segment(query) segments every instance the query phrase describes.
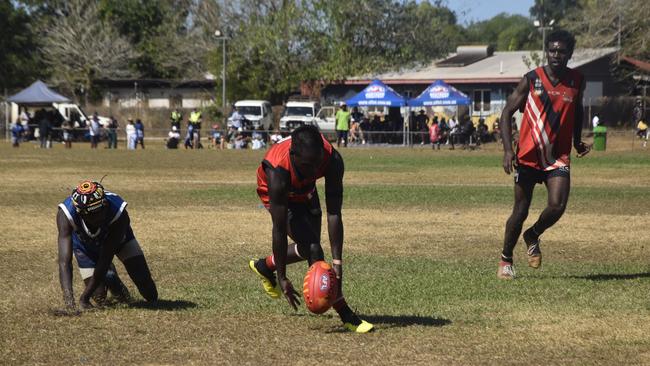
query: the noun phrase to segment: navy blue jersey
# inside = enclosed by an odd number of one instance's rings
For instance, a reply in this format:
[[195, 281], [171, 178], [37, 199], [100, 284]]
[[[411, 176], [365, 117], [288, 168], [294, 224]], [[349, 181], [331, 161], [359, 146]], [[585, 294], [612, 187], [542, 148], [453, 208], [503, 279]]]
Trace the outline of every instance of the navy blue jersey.
[[[77, 212], [70, 197], [63, 201], [59, 206], [68, 219], [73, 229], [72, 239], [73, 243], [73, 247], [79, 245], [83, 245], [87, 247], [92, 247], [99, 248], [107, 238], [111, 225], [118, 220], [125, 211], [127, 204], [119, 195], [105, 191], [105, 198], [107, 202], [108, 213], [105, 218], [105, 220], [95, 232], [91, 232], [88, 228]], [[123, 244], [135, 238], [131, 226], [129, 225], [124, 238], [119, 244]]]

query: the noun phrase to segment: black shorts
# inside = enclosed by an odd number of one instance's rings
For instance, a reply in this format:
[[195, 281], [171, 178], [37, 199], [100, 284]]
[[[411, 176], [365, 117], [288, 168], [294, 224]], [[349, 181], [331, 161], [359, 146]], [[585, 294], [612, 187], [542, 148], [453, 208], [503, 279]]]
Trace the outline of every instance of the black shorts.
[[310, 201], [300, 203], [292, 202], [288, 202], [288, 218], [289, 234], [298, 246], [300, 253], [309, 253], [310, 244], [320, 244], [321, 225], [322, 213], [319, 199], [317, 191], [314, 191]]
[[537, 184], [546, 183], [549, 178], [558, 176], [563, 177], [570, 178], [570, 171], [569, 166], [561, 167], [553, 170], [547, 171], [541, 170], [526, 166], [520, 165], [516, 167], [514, 178], [515, 184]]

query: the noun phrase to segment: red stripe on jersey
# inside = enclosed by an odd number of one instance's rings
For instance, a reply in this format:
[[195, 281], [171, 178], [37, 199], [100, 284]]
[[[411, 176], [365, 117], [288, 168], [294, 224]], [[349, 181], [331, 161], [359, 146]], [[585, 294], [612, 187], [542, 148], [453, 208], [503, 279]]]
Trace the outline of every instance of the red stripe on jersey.
[[257, 170], [257, 192], [264, 205], [268, 207], [270, 203], [268, 192], [268, 181], [264, 166], [269, 166], [274, 169], [280, 169], [289, 173], [291, 179], [289, 196], [288, 198], [290, 202], [305, 202], [309, 200], [315, 190], [315, 184], [316, 180], [324, 176], [328, 168], [333, 151], [332, 145], [322, 136], [325, 153], [323, 160], [315, 176], [307, 179], [301, 180], [294, 168], [291, 162], [289, 153], [292, 141], [290, 137], [283, 140], [273, 145], [266, 154], [262, 163]]
[[557, 85], [553, 85], [547, 76], [543, 67], [539, 67], [525, 75], [529, 82], [529, 93], [520, 130], [517, 158], [520, 164], [543, 170], [550, 170], [569, 165], [573, 130], [580, 91], [584, 77], [577, 70], [569, 69]]

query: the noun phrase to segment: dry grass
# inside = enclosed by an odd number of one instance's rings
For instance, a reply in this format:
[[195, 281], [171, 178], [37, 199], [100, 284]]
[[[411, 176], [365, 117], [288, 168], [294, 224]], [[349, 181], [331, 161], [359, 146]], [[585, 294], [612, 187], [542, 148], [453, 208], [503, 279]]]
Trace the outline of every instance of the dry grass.
[[[499, 171], [500, 152], [492, 145], [480, 151], [432, 151], [420, 149], [353, 149], [342, 151], [346, 160], [346, 294], [352, 306], [378, 326], [374, 334], [358, 335], [343, 332], [334, 313], [313, 317], [303, 308], [294, 314], [284, 302], [268, 300], [246, 268], [246, 259], [270, 253], [270, 218], [254, 197], [255, 169], [263, 153], [247, 151], [166, 151], [156, 144], [143, 151], [92, 151], [81, 145], [68, 152], [59, 147], [45, 152], [27, 145], [17, 150], [0, 144], [0, 254], [3, 259], [0, 307], [0, 364], [289, 364], [304, 365], [322, 360], [332, 364], [650, 364], [650, 267], [650, 236], [646, 235], [650, 213], [650, 152], [643, 150], [625, 151], [626, 137], [611, 141], [611, 150], [574, 162], [573, 193], [566, 216], [544, 235], [544, 266], [539, 272], [525, 268], [523, 247], [516, 250], [519, 279], [511, 283], [498, 282], [494, 276], [503, 233], [503, 225], [511, 209], [511, 179]], [[105, 186], [127, 198], [135, 232], [142, 245], [164, 301], [159, 308], [117, 306], [72, 317], [53, 316], [51, 310], [62, 305], [56, 262], [55, 208], [77, 181], [86, 177], [98, 178], [108, 173]], [[528, 223], [533, 221], [544, 205], [545, 193], [539, 186]], [[305, 269], [304, 265], [291, 266], [290, 277], [298, 284]], [[125, 283], [136, 291], [118, 264]], [[82, 289], [75, 271], [76, 294]]]

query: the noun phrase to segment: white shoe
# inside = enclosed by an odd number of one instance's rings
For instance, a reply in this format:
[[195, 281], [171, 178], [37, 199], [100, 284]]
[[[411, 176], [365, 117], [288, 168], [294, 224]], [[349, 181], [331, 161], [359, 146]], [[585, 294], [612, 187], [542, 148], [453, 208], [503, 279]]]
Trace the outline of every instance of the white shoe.
[[514, 265], [511, 263], [503, 261], [500, 261], [499, 266], [497, 272], [497, 278], [505, 280], [511, 280], [515, 278], [515, 272]]

